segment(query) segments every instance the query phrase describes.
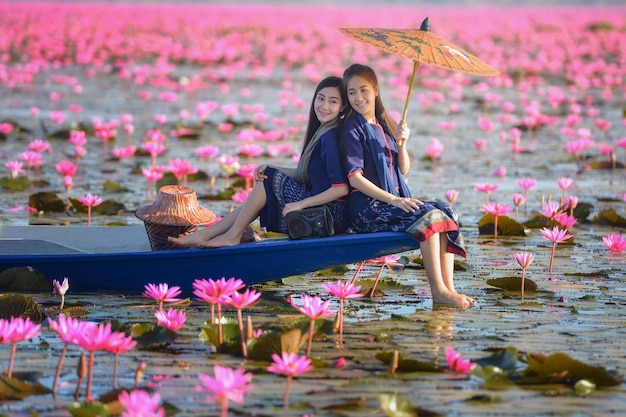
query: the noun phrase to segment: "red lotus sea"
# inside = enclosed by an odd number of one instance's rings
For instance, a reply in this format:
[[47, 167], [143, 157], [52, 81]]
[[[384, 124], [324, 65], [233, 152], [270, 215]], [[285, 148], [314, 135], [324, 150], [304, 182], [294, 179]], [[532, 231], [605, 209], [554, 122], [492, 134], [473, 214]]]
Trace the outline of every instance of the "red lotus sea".
[[[501, 72], [498, 76], [481, 77], [423, 64], [419, 68], [407, 111], [413, 167], [406, 180], [416, 197], [451, 201], [459, 213], [469, 252], [466, 271], [458, 276], [459, 287], [480, 302], [470, 310], [438, 309], [429, 303], [422, 272], [411, 260], [381, 288], [388, 294], [378, 300], [350, 300], [343, 330], [343, 350], [336, 347], [332, 322], [318, 332], [312, 351], [313, 364], [284, 355], [271, 367], [287, 379], [267, 371], [269, 363], [242, 358], [239, 352], [216, 353], [207, 306], [194, 298], [158, 322], [176, 321], [177, 329], [149, 349], [140, 343], [121, 363], [120, 386], [132, 388], [137, 367], [144, 360], [149, 367], [140, 391], [119, 396], [127, 416], [168, 415], [190, 416], [219, 415], [225, 407], [238, 416], [485, 415], [536, 416], [563, 415], [623, 415], [626, 411], [621, 379], [623, 356], [626, 235], [626, 5], [529, 6], [341, 5], [86, 3], [0, 2], [0, 227], [15, 225], [81, 226], [139, 222], [133, 211], [151, 202], [162, 183], [186, 183], [197, 190], [201, 203], [220, 215], [245, 201], [254, 167], [260, 163], [294, 164], [305, 129], [309, 103], [316, 83], [327, 75], [340, 75], [352, 62], [370, 64], [378, 74], [385, 106], [398, 121], [404, 108], [413, 62], [348, 38], [339, 28], [417, 28], [427, 16], [435, 34], [470, 52]], [[283, 300], [304, 291], [321, 295], [318, 275], [261, 288], [261, 302], [252, 308], [257, 339], [295, 321], [299, 313]], [[74, 301], [93, 310], [87, 319], [126, 322], [153, 322], [153, 303], [141, 295], [74, 295]], [[71, 407], [76, 377], [67, 370], [54, 400], [50, 394], [9, 397], [0, 385], [0, 414], [66, 416]], [[49, 388], [62, 344], [44, 322], [39, 336], [17, 346], [15, 369], [45, 372], [40, 383]], [[521, 302], [517, 292], [496, 292], [492, 279], [523, 275], [541, 287]], [[93, 388], [96, 399], [110, 389], [109, 355], [96, 373]], [[53, 211], [33, 197], [50, 192], [63, 204]], [[497, 354], [515, 363], [502, 378], [494, 368]], [[10, 360], [11, 338], [1, 339], [0, 364]], [[295, 384], [287, 409], [283, 406], [285, 381]], [[401, 352], [399, 371], [389, 372], [394, 350]], [[351, 278], [352, 270], [334, 275], [328, 280]], [[413, 358], [437, 365], [437, 373]], [[515, 345], [517, 355], [497, 350]], [[585, 364], [562, 359], [561, 351]], [[240, 337], [233, 318], [231, 338]], [[132, 403], [153, 407], [136, 412]], [[71, 276], [66, 301], [72, 305]], [[49, 295], [34, 297], [49, 306]], [[118, 403], [105, 412], [120, 413]], [[78, 347], [67, 359], [77, 361]], [[480, 363], [473, 369], [468, 357]]]

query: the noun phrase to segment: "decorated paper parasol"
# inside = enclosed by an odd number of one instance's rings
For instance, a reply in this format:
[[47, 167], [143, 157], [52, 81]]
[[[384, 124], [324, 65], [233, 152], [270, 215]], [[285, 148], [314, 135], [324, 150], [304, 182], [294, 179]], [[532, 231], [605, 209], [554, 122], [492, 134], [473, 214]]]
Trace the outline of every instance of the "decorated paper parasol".
[[497, 76], [500, 72], [470, 53], [432, 33], [430, 21], [427, 17], [422, 23], [420, 29], [389, 29], [367, 28], [344, 28], [339, 31], [356, 40], [390, 53], [409, 58], [414, 61], [414, 65], [401, 123], [406, 120], [409, 101], [416, 73], [420, 63], [430, 64], [455, 71], [482, 76]]

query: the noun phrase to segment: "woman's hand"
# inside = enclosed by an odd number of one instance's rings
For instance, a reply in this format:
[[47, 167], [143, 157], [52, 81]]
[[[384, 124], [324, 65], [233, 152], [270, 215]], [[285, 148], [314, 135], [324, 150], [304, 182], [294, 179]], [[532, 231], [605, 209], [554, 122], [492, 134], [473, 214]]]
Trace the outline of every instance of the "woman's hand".
[[296, 202], [286, 203], [284, 207], [282, 213], [285, 217], [288, 213], [301, 210], [305, 208], [301, 201]]
[[401, 209], [406, 212], [409, 213], [415, 212], [420, 204], [424, 204], [421, 200], [414, 198], [395, 197], [388, 203]]
[[267, 165], [263, 164], [258, 166], [257, 166], [254, 171], [254, 180], [258, 182], [264, 181], [267, 177], [264, 173], [267, 167]]
[[410, 136], [410, 130], [405, 122], [397, 126], [396, 135], [396, 142], [399, 147], [405, 145], [408, 140]]

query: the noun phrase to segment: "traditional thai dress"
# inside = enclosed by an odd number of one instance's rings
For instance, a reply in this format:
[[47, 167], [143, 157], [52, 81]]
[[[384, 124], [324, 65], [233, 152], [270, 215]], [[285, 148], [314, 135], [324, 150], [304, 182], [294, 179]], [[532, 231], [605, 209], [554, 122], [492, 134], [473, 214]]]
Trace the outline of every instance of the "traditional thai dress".
[[[265, 174], [268, 178], [263, 181], [267, 197], [267, 204], [260, 212], [260, 225], [271, 231], [283, 233], [287, 233], [287, 225], [282, 213], [284, 207], [287, 203], [300, 201], [308, 197], [319, 194], [333, 186], [346, 186], [348, 183], [342, 161], [342, 157], [339, 146], [338, 129], [334, 128], [323, 134], [314, 146], [307, 170], [310, 184], [303, 184], [279, 170], [269, 167], [265, 169]], [[327, 204], [332, 212], [335, 233], [344, 233], [347, 228], [346, 217], [347, 199], [340, 199]]]
[[[436, 233], [445, 233], [448, 239], [448, 252], [466, 257], [466, 251], [459, 229], [457, 213], [447, 203], [439, 201], [424, 201], [415, 212], [409, 213], [392, 205], [372, 198], [353, 188], [350, 195], [347, 216], [349, 226], [355, 233], [362, 233], [388, 231], [404, 231], [421, 243]], [[347, 163], [346, 170], [349, 177], [359, 172], [375, 185], [396, 196], [411, 197], [407, 184], [398, 167], [398, 146], [385, 125], [367, 123], [362, 115], [358, 114], [346, 122], [341, 132]]]

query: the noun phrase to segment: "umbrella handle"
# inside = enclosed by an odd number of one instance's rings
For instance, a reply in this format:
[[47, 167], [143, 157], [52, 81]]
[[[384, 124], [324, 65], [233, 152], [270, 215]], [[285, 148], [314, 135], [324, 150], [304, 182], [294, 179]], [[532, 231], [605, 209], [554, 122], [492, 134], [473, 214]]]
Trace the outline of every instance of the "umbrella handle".
[[406, 122], [411, 93], [412, 93], [413, 86], [417, 71], [418, 68], [420, 63], [418, 61], [414, 61], [414, 63], [412, 75], [410, 80], [409, 87], [405, 103], [405, 105], [402, 117], [400, 124], [402, 124]]

